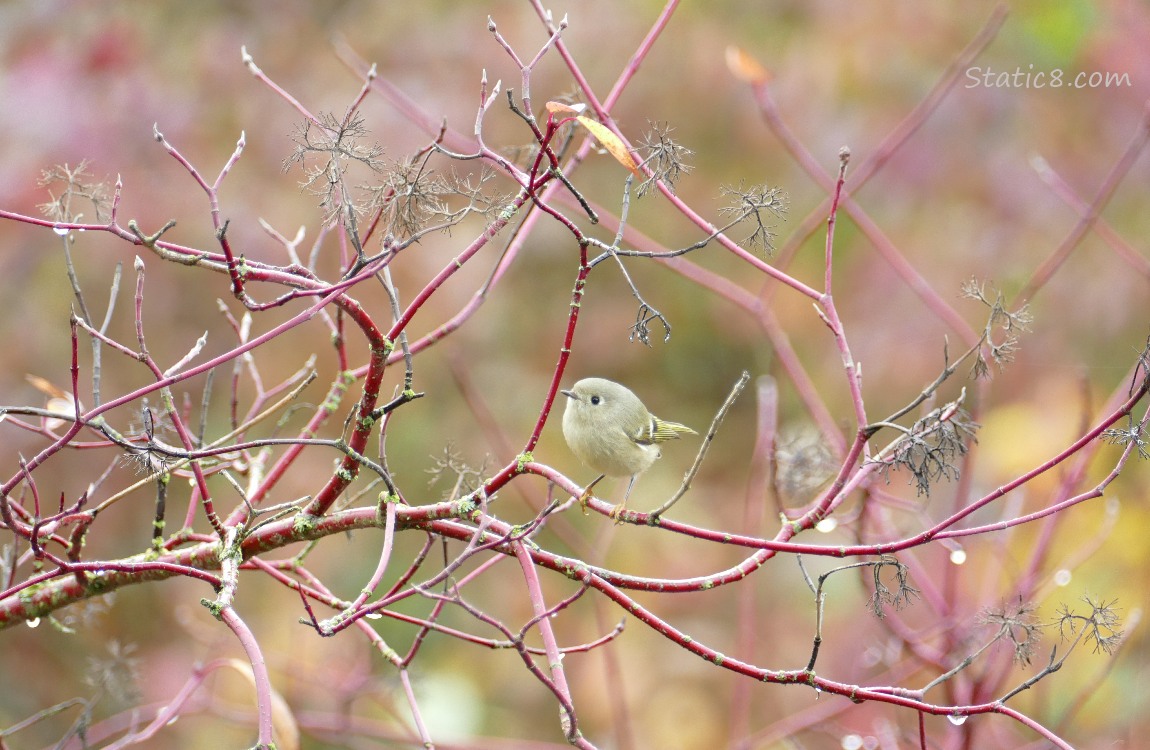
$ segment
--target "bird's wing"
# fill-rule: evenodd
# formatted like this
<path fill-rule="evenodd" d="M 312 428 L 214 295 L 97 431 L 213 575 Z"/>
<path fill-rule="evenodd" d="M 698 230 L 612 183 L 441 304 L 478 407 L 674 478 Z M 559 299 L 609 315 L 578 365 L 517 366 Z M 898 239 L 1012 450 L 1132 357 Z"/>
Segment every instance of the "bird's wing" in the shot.
<path fill-rule="evenodd" d="M 652 416 L 649 423 L 639 430 L 632 438 L 637 443 L 641 445 L 649 445 L 668 441 L 679 438 L 681 433 L 697 434 L 694 430 L 681 424 L 662 420 L 656 417 Z"/>

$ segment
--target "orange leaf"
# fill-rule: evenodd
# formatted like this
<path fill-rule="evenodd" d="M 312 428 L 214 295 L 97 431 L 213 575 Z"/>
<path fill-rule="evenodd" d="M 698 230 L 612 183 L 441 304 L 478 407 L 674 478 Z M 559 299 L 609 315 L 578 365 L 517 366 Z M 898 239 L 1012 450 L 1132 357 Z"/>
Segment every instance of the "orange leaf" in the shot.
<path fill-rule="evenodd" d="M 46 404 L 47 410 L 74 418 L 76 414 L 72 394 L 64 391 L 46 379 L 26 373 L 26 380 L 35 388 L 48 396 Z M 48 429 L 56 429 L 63 425 L 67 420 L 48 416 L 43 422 Z"/>
<path fill-rule="evenodd" d="M 739 47 L 731 45 L 726 48 L 725 56 L 727 67 L 736 78 L 748 84 L 755 85 L 767 83 L 771 78 L 771 73 L 754 58 Z"/>
<path fill-rule="evenodd" d="M 52 398 L 65 399 L 70 399 L 70 395 L 49 381 L 41 377 L 30 374 L 26 374 L 26 379 L 31 385 L 42 393 Z"/>
<path fill-rule="evenodd" d="M 554 101 L 548 101 L 545 106 L 546 110 L 550 113 L 554 114 L 569 115 L 577 115 L 580 111 L 568 105 Z"/>

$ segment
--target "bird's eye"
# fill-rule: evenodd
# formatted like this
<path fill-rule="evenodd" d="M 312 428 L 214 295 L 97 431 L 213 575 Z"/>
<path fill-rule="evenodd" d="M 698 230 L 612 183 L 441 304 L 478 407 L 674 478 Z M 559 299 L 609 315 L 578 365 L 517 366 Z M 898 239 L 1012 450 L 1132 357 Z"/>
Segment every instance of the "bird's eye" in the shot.
<path fill-rule="evenodd" d="M 595 395 L 590 398 L 590 403 L 593 405 L 597 405 L 599 404 L 601 400 L 600 396 L 596 395 Z"/>

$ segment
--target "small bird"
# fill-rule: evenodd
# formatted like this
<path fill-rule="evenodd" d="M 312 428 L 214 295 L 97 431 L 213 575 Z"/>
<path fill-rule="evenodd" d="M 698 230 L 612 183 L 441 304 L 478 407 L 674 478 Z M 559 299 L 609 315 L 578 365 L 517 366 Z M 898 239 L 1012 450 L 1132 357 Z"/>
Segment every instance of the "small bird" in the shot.
<path fill-rule="evenodd" d="M 662 455 L 657 444 L 678 438 L 684 433 L 697 434 L 694 430 L 681 424 L 662 420 L 652 415 L 632 391 L 618 383 L 603 378 L 589 378 L 577 381 L 571 389 L 560 391 L 569 399 L 563 417 L 562 428 L 565 439 L 573 453 L 585 464 L 601 475 L 587 487 L 579 501 L 584 505 L 594 486 L 606 476 L 626 476 L 630 478 L 623 502 L 611 512 L 614 519 L 623 511 L 637 475 L 648 469 Z"/>

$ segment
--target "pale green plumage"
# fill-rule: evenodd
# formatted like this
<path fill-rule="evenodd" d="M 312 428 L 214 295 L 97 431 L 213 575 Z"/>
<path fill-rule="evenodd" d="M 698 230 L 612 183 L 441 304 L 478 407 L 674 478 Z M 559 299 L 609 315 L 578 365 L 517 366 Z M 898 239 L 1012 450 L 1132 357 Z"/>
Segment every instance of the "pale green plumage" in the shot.
<path fill-rule="evenodd" d="M 568 399 L 562 422 L 564 436 L 573 453 L 584 463 L 601 474 L 609 476 L 627 476 L 631 478 L 624 504 L 636 476 L 649 468 L 661 455 L 657 444 L 678 438 L 683 434 L 696 434 L 694 430 L 681 424 L 662 420 L 650 414 L 638 397 L 623 385 L 601 378 L 588 378 L 579 381 L 569 390 L 561 391 Z"/>

